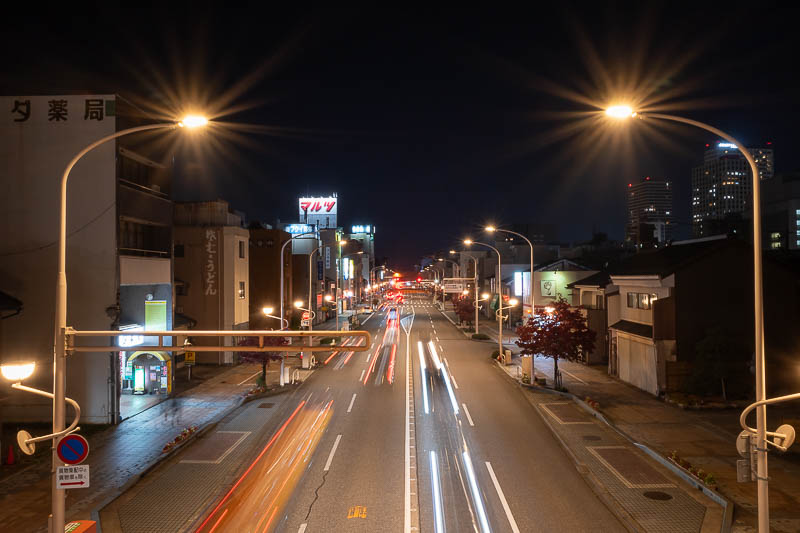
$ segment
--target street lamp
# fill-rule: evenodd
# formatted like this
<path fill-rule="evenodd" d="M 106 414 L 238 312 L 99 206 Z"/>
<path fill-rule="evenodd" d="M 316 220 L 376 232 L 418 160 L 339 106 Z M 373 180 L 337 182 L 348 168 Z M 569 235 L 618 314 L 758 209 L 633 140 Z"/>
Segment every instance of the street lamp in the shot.
<path fill-rule="evenodd" d="M 500 354 L 505 362 L 505 354 L 503 353 L 502 342 L 502 323 L 504 319 L 503 311 L 510 309 L 516 306 L 519 302 L 515 299 L 510 299 L 507 306 L 502 306 L 502 299 L 501 297 L 496 314 L 501 325 L 500 328 Z M 510 323 L 510 312 L 508 316 Z"/>
<path fill-rule="evenodd" d="M 753 233 L 754 302 L 755 334 L 756 411 L 757 415 L 756 439 L 758 520 L 759 531 L 763 533 L 769 531 L 769 513 L 766 416 L 766 404 L 764 346 L 764 336 L 761 226 L 760 177 L 757 166 L 750 152 L 737 140 L 728 134 L 710 125 L 697 121 L 667 114 L 650 113 L 642 114 L 627 105 L 614 105 L 605 110 L 606 115 L 614 119 L 625 120 L 631 118 L 668 120 L 693 126 L 710 132 L 730 142 L 742 153 L 750 166 L 752 177 Z"/>
<path fill-rule="evenodd" d="M 501 255 L 498 249 L 488 244 L 471 240 L 472 239 L 466 239 L 463 241 L 466 246 L 470 246 L 473 244 L 487 247 L 493 250 L 497 255 L 498 260 L 496 281 L 499 301 L 498 306 L 498 310 L 501 308 L 502 304 L 500 296 L 501 294 L 501 273 L 502 269 L 501 260 Z M 500 319 L 498 320 L 499 326 L 499 334 L 498 338 L 499 348 L 499 353 L 503 354 L 502 335 L 502 315 L 500 315 Z"/>
<path fill-rule="evenodd" d="M 314 235 L 317 233 L 312 231 L 313 232 L 306 232 L 293 235 L 282 244 L 280 254 L 280 314 L 281 320 L 283 320 L 284 314 L 284 287 L 285 283 L 284 278 L 284 253 L 287 245 L 297 238 L 308 235 Z"/>
<path fill-rule="evenodd" d="M 282 317 L 273 315 L 274 309 L 275 308 L 269 307 L 262 308 L 262 312 L 266 317 L 275 319 L 281 321 L 281 329 L 288 329 L 288 320 Z"/>
<path fill-rule="evenodd" d="M 58 252 L 58 268 L 56 294 L 54 340 L 54 358 L 53 371 L 54 375 L 53 400 L 53 435 L 62 435 L 65 422 L 66 357 L 67 299 L 66 254 L 67 190 L 69 176 L 72 169 L 84 155 L 106 142 L 131 134 L 158 129 L 173 129 L 177 128 L 194 129 L 209 124 L 207 119 L 197 115 L 189 115 L 180 121 L 139 126 L 122 130 L 104 137 L 90 144 L 76 154 L 68 163 L 62 175 L 60 185 L 60 198 Z M 57 486 L 57 467 L 63 466 L 56 453 L 56 446 L 52 446 L 51 502 L 52 510 L 51 531 L 60 533 L 64 530 L 65 514 L 65 491 Z M 51 393 L 41 393 L 47 395 Z"/>
<path fill-rule="evenodd" d="M 531 316 L 535 315 L 535 309 L 534 304 L 535 300 L 534 295 L 534 248 L 532 242 L 522 234 L 509 230 L 497 228 L 490 225 L 485 228 L 485 231 L 491 233 L 498 232 L 502 232 L 518 236 L 526 241 L 530 248 L 530 277 L 529 286 L 530 298 Z"/>

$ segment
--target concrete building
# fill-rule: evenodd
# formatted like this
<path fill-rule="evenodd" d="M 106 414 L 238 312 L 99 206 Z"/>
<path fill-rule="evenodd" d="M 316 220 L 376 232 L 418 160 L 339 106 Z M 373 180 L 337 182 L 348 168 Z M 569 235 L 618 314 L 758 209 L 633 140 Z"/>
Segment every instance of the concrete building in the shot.
<path fill-rule="evenodd" d="M 82 423 L 115 423 L 137 405 L 121 406 L 120 390 L 135 377 L 129 373 L 141 358 L 161 361 L 158 370 L 143 377 L 142 390 L 164 399 L 172 388 L 172 364 L 170 354 L 145 349 L 154 339 L 140 335 L 140 330 L 169 329 L 172 325 L 172 203 L 170 199 L 171 169 L 168 156 L 157 151 L 150 140 L 173 133 L 130 135 L 102 145 L 85 155 L 71 171 L 68 188 L 66 261 L 68 287 L 67 324 L 79 330 L 131 330 L 130 337 L 119 337 L 119 347 L 104 353 L 74 353 L 67 361 L 67 394 L 82 406 Z M 118 95 L 84 95 L 13 96 L 0 98 L 0 108 L 7 110 L 0 124 L 0 159 L 3 192 L 0 196 L 0 277 L 4 282 L 4 289 L 24 302 L 26 311 L 15 319 L 15 327 L 4 332 L 3 357 L 35 359 L 38 367 L 29 384 L 50 391 L 53 384 L 52 365 L 59 206 L 59 180 L 69 160 L 91 143 L 118 130 L 153 121 Z M 0 394 L 7 398 L 2 408 L 4 420 L 50 421 L 52 405 L 31 395 L 4 389 Z M 109 345 L 109 338 L 86 339 L 86 343 L 99 346 Z"/>
<path fill-rule="evenodd" d="M 765 250 L 787 250 L 794 253 L 800 250 L 800 172 L 777 175 L 772 179 L 761 183 L 762 207 L 762 245 Z M 752 216 L 747 224 L 752 224 Z"/>
<path fill-rule="evenodd" d="M 233 330 L 249 328 L 249 231 L 243 227 L 244 221 L 241 215 L 230 210 L 228 203 L 222 200 L 205 202 L 183 202 L 175 204 L 174 257 L 176 313 L 186 316 L 195 322 L 195 328 L 202 330 Z M 199 364 L 232 364 L 236 361 L 232 351 L 197 352 L 195 361 Z M 194 345 L 219 345 L 220 339 L 199 337 L 191 339 Z M 230 337 L 224 342 L 231 343 Z"/>
<path fill-rule="evenodd" d="M 291 238 L 290 234 L 280 229 L 250 228 L 250 235 L 249 278 L 250 282 L 249 305 L 249 320 L 251 329 L 280 329 L 281 325 L 278 320 L 266 317 L 262 311 L 263 307 L 273 307 L 275 316 L 280 316 L 280 304 L 281 282 L 280 277 L 281 255 L 281 246 Z M 284 289 L 284 315 L 287 320 L 291 318 L 293 297 L 292 284 L 292 262 L 291 245 L 287 245 L 283 255 L 284 269 L 283 285 Z"/>
<path fill-rule="evenodd" d="M 749 164 L 733 143 L 719 142 L 711 146 L 707 144 L 703 164 L 692 169 L 692 230 L 694 238 L 726 233 L 735 228 L 737 220 L 741 220 L 752 207 L 752 178 Z M 761 180 L 770 180 L 774 174 L 774 156 L 772 148 L 748 148 L 756 163 Z"/>
<path fill-rule="evenodd" d="M 628 219 L 625 232 L 626 240 L 641 248 L 650 248 L 667 242 L 672 239 L 673 219 L 672 213 L 673 209 L 672 186 L 670 180 L 652 178 L 648 175 L 637 182 L 628 183 L 627 194 L 627 205 Z"/>

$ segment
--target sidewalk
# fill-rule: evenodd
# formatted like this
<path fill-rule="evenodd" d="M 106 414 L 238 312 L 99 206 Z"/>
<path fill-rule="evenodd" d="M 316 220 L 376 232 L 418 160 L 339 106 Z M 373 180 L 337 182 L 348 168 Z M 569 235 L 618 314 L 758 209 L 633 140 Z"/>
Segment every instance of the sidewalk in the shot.
<path fill-rule="evenodd" d="M 559 361 L 559 368 L 562 372 L 564 386 L 581 401 L 588 398 L 600 405 L 595 408 L 613 427 L 633 442 L 645 445 L 665 459 L 675 451 L 679 457 L 713 475 L 716 480 L 716 491 L 735 504 L 733 531 L 755 531 L 756 515 L 756 487 L 754 482 L 738 483 L 736 479 L 736 461 L 740 459 L 735 447 L 736 432 L 724 428 L 738 427 L 739 409 L 705 411 L 686 410 L 666 403 L 647 393 L 607 375 L 605 367 L 590 367 L 582 364 Z M 800 454 L 795 452 L 782 456 L 776 453 L 770 453 L 770 507 L 771 527 L 774 532 L 800 532 Z M 552 384 L 553 361 L 538 356 L 535 361 L 535 373 Z M 520 357 L 514 357 L 512 364 L 504 368 L 508 374 L 518 380 Z"/>
<path fill-rule="evenodd" d="M 117 494 L 155 464 L 170 454 L 161 453 L 163 446 L 180 434 L 185 427 L 196 426 L 200 430 L 218 420 L 242 403 L 244 393 L 254 386 L 255 379 L 260 370 L 260 365 L 245 364 L 234 367 L 179 395 L 154 406 L 120 423 L 89 436 L 90 454 L 85 464 L 91 465 L 90 488 L 67 491 L 67 519 L 89 519 L 92 510 Z M 0 481 L 0 522 L 6 531 L 30 531 L 45 530 L 50 509 L 50 463 L 48 455 L 32 467 L 14 474 Z M 278 383 L 278 365 L 272 365 L 268 370 L 268 383 Z"/>

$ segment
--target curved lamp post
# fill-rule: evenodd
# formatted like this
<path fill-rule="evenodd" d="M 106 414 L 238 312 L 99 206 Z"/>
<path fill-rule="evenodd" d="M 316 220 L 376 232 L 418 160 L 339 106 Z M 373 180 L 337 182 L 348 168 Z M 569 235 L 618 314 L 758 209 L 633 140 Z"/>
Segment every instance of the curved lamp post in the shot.
<path fill-rule="evenodd" d="M 501 259 L 501 255 L 498 249 L 488 244 L 470 240 L 472 239 L 466 239 L 463 241 L 466 246 L 477 245 L 483 246 L 492 249 L 497 254 L 498 260 L 496 281 L 498 293 L 498 310 L 502 307 L 501 275 L 502 270 Z M 500 315 L 498 337 L 499 353 L 503 355 L 503 349 L 502 340 L 503 336 L 502 331 L 503 326 L 502 319 L 502 315 Z"/>
<path fill-rule="evenodd" d="M 474 271 L 474 280 L 475 302 L 474 301 L 475 309 L 475 334 L 479 333 L 479 308 L 478 302 L 481 301 L 478 297 L 478 280 L 477 263 L 477 259 L 471 255 L 467 257 L 473 261 Z M 454 250 L 450 250 L 450 254 L 461 253 Z M 460 265 L 459 267 L 459 274 L 460 272 Z"/>
<path fill-rule="evenodd" d="M 534 295 L 534 248 L 532 243 L 528 238 L 521 234 L 513 231 L 494 227 L 495 226 L 487 226 L 484 230 L 490 233 L 501 232 L 511 234 L 520 237 L 526 241 L 530 248 L 530 277 L 529 288 L 530 296 L 531 316 L 535 316 L 535 309 L 534 304 L 535 300 Z"/>
<path fill-rule="evenodd" d="M 191 115 L 178 122 L 151 124 L 125 129 L 106 136 L 88 145 L 74 156 L 68 163 L 62 175 L 60 185 L 60 198 L 58 252 L 58 265 L 55 312 L 54 353 L 53 420 L 53 433 L 51 438 L 57 439 L 64 435 L 65 412 L 66 358 L 65 332 L 67 325 L 66 233 L 67 211 L 67 188 L 70 172 L 82 157 L 92 150 L 105 143 L 123 136 L 150 130 L 184 128 L 191 129 L 204 126 L 209 122 L 204 116 Z M 51 531 L 60 533 L 64 529 L 65 515 L 65 498 L 64 489 L 57 489 L 56 467 L 63 466 L 56 453 L 56 445 L 52 450 L 52 473 L 51 488 L 52 504 Z"/>
<path fill-rule="evenodd" d="M 280 318 L 282 322 L 284 318 L 284 287 L 285 283 L 284 278 L 284 254 L 286 246 L 295 239 L 303 236 L 316 234 L 316 232 L 305 232 L 296 235 L 292 235 L 289 239 L 282 243 L 280 255 Z"/>
<path fill-rule="evenodd" d="M 737 140 L 730 135 L 710 125 L 697 121 L 677 116 L 655 113 L 640 113 L 626 105 L 614 105 L 605 110 L 606 115 L 612 118 L 623 120 L 633 118 L 642 120 L 649 119 L 659 119 L 687 124 L 710 132 L 733 144 L 744 156 L 750 166 L 752 177 L 754 295 L 755 335 L 756 399 L 755 407 L 757 415 L 756 441 L 758 514 L 759 532 L 766 533 L 769 529 L 768 472 L 767 457 L 766 404 L 765 378 L 763 298 L 760 187 L 760 178 L 757 166 L 750 152 Z"/>
<path fill-rule="evenodd" d="M 502 350 L 502 325 L 504 318 L 503 311 L 510 309 L 514 307 L 520 302 L 513 298 L 509 300 L 509 306 L 502 306 L 502 298 L 499 304 L 496 314 L 501 325 L 500 328 L 500 332 L 501 338 L 500 343 L 501 349 L 500 354 L 503 358 L 505 364 L 505 355 Z M 510 320 L 510 313 L 509 315 L 509 322 Z"/>

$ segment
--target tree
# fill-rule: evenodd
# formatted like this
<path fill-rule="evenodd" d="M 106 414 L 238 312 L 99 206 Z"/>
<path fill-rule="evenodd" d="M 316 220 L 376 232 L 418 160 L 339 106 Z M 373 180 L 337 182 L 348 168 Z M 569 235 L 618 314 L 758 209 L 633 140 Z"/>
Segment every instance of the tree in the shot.
<path fill-rule="evenodd" d="M 468 322 L 471 326 L 474 319 L 474 313 L 475 309 L 473 304 L 474 300 L 468 296 L 463 296 L 455 302 L 455 311 L 461 322 Z"/>
<path fill-rule="evenodd" d="M 261 364 L 262 368 L 262 374 L 260 378 L 260 385 L 266 388 L 266 370 L 268 365 L 271 360 L 279 361 L 283 358 L 281 352 L 240 352 L 239 356 L 241 361 L 245 362 Z M 285 346 L 287 342 L 285 337 L 272 336 L 264 337 L 264 346 Z M 239 340 L 239 346 L 252 346 L 257 347 L 259 344 L 259 337 L 244 337 Z"/>
<path fill-rule="evenodd" d="M 556 388 L 561 388 L 561 380 L 558 368 L 558 359 L 565 359 L 572 361 L 578 358 L 582 352 L 591 352 L 594 348 L 596 333 L 588 328 L 586 321 L 579 309 L 571 307 L 565 300 L 560 299 L 551 306 L 552 312 L 540 312 L 529 318 L 527 322 L 516 329 L 519 339 L 516 344 L 522 348 L 521 354 L 534 356 L 538 354 L 547 357 L 554 358 L 554 383 Z"/>

